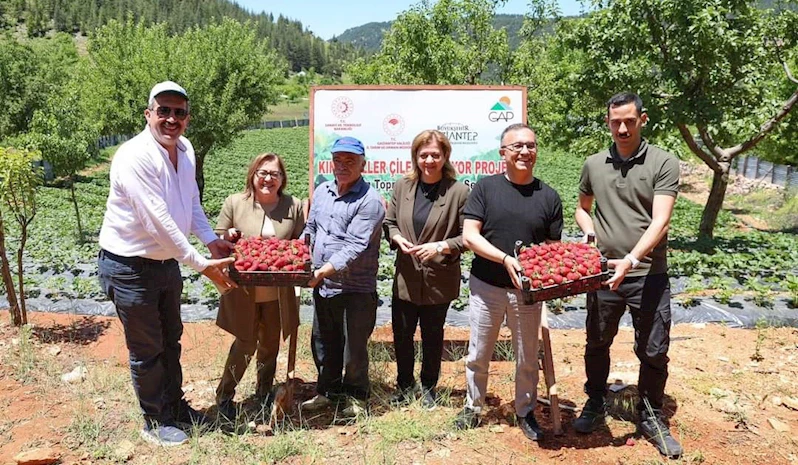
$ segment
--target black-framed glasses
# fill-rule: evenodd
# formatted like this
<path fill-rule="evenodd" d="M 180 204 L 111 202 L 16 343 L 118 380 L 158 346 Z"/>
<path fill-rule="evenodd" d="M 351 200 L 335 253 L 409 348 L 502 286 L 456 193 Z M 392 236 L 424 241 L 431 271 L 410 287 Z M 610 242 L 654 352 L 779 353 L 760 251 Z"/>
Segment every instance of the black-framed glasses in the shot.
<path fill-rule="evenodd" d="M 174 108 L 167 106 L 158 106 L 155 111 L 159 118 L 168 118 L 172 114 L 174 114 L 175 118 L 179 120 L 185 120 L 189 113 L 187 109 L 181 108 Z"/>
<path fill-rule="evenodd" d="M 282 179 L 282 173 L 278 171 L 259 170 L 255 172 L 257 176 L 262 179 L 267 179 L 265 178 L 269 177 L 273 179 L 278 180 Z"/>
<path fill-rule="evenodd" d="M 520 152 L 526 147 L 528 151 L 535 151 L 537 148 L 537 142 L 529 142 L 525 143 L 518 143 L 510 144 L 500 147 L 515 152 Z"/>

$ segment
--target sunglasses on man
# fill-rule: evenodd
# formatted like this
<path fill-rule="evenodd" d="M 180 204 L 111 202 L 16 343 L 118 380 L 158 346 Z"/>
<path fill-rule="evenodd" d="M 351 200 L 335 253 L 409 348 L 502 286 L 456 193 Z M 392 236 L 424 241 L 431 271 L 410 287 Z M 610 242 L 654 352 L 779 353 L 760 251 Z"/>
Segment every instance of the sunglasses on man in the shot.
<path fill-rule="evenodd" d="M 173 113 L 176 119 L 181 120 L 185 120 L 189 113 L 187 109 L 181 108 L 174 108 L 167 106 L 158 106 L 155 110 L 158 117 L 166 119 Z"/>

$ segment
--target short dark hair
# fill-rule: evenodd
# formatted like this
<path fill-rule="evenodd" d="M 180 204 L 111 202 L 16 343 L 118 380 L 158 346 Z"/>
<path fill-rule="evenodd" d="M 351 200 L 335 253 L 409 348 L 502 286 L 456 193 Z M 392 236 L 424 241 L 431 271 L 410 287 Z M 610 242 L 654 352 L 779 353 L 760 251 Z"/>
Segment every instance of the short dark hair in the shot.
<path fill-rule="evenodd" d="M 501 134 L 500 139 L 500 144 L 502 144 L 505 136 L 507 133 L 518 130 L 527 129 L 535 133 L 534 129 L 533 129 L 528 125 L 524 123 L 514 123 L 505 128 Z"/>
<path fill-rule="evenodd" d="M 622 92 L 614 95 L 608 100 L 607 105 L 607 114 L 609 114 L 609 109 L 615 107 L 622 106 L 630 103 L 634 103 L 639 117 L 643 112 L 643 104 L 642 100 L 638 94 L 631 92 Z"/>

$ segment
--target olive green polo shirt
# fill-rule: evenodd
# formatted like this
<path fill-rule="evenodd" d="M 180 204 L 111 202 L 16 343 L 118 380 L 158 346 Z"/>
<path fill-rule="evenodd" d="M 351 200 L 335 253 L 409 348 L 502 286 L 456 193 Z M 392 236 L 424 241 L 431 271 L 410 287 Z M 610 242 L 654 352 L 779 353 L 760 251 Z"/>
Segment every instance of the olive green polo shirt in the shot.
<path fill-rule="evenodd" d="M 609 149 L 588 157 L 582 169 L 579 188 L 580 193 L 594 197 L 595 208 L 594 219 L 597 244 L 603 255 L 610 259 L 620 259 L 630 253 L 652 221 L 652 206 L 655 195 L 677 196 L 679 180 L 679 163 L 675 156 L 643 140 L 636 153 L 624 161 L 618 154 L 614 143 Z M 642 276 L 667 272 L 667 234 L 641 262 L 638 268 L 629 271 L 628 276 Z"/>

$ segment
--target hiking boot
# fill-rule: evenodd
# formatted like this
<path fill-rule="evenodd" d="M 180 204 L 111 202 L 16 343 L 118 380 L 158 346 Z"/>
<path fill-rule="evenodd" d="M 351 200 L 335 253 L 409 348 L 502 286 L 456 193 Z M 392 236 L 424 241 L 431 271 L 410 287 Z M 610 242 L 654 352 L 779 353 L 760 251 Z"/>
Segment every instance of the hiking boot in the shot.
<path fill-rule="evenodd" d="M 458 430 L 464 430 L 474 428 L 479 425 L 479 416 L 474 410 L 467 407 L 464 408 L 457 416 L 454 421 L 454 428 Z"/>
<path fill-rule="evenodd" d="M 141 438 L 150 443 L 166 447 L 177 446 L 185 443 L 189 440 L 187 434 L 175 426 L 169 425 L 146 425 L 140 432 Z"/>
<path fill-rule="evenodd" d="M 606 411 L 606 406 L 603 399 L 589 399 L 583 408 L 578 418 L 574 419 L 572 423 L 575 431 L 584 434 L 589 434 L 605 423 Z"/>
<path fill-rule="evenodd" d="M 519 427 L 527 438 L 532 441 L 542 441 L 544 437 L 544 434 L 535 417 L 533 412 L 531 410 L 525 417 L 517 416 L 517 422 Z"/>
<path fill-rule="evenodd" d="M 671 434 L 668 427 L 657 414 L 653 415 L 641 413 L 641 420 L 638 424 L 637 431 L 650 442 L 655 446 L 659 453 L 669 458 L 678 458 L 682 455 L 683 450 L 680 444 Z"/>
<path fill-rule="evenodd" d="M 341 412 L 342 417 L 349 418 L 355 418 L 363 415 L 367 412 L 368 408 L 367 401 L 362 399 L 350 398 L 347 402 L 346 406 Z"/>
<path fill-rule="evenodd" d="M 332 404 L 331 400 L 322 394 L 318 394 L 310 399 L 301 403 L 299 408 L 303 411 L 311 412 L 320 410 L 326 408 Z"/>
<path fill-rule="evenodd" d="M 236 420 L 238 411 L 236 404 L 231 400 L 225 400 L 218 404 L 217 405 L 217 409 L 218 417 L 220 421 L 226 421 L 233 422 Z"/>
<path fill-rule="evenodd" d="M 433 410 L 437 407 L 436 396 L 437 398 L 434 388 L 425 389 L 425 387 L 422 391 L 420 401 L 422 407 L 427 410 Z"/>
<path fill-rule="evenodd" d="M 176 423 L 183 425 L 189 428 L 194 427 L 207 427 L 212 425 L 214 423 L 205 414 L 192 408 L 185 399 L 181 399 L 178 403 L 176 407 L 174 407 L 174 418 Z"/>
<path fill-rule="evenodd" d="M 417 389 L 416 385 L 404 388 L 398 387 L 390 398 L 389 401 L 390 405 L 396 407 L 405 406 L 411 403 L 415 400 Z"/>

